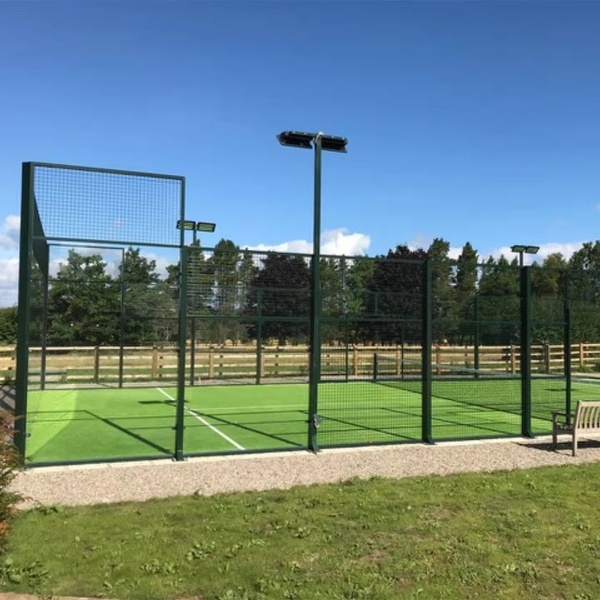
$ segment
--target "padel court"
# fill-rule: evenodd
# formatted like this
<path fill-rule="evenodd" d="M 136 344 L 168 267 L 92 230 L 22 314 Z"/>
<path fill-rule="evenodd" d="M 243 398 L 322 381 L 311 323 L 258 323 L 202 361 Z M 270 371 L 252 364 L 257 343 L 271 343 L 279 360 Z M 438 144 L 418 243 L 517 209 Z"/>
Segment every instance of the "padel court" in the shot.
<path fill-rule="evenodd" d="M 176 389 L 169 387 L 126 389 L 71 389 L 31 391 L 29 395 L 26 458 L 29 464 L 84 461 L 99 459 L 173 457 Z M 186 455 L 307 448 L 308 384 L 276 384 L 272 385 L 229 385 L 199 386 L 186 389 L 184 449 Z M 401 381 L 369 382 L 322 382 L 319 387 L 319 447 L 325 447 L 389 443 L 418 442 L 422 439 L 422 406 L 419 382 Z M 434 381 L 432 400 L 432 432 L 435 441 L 521 435 L 521 390 L 519 378 L 502 380 Z M 550 432 L 551 410 L 565 410 L 565 379 L 545 377 L 532 379 L 532 431 L 538 435 Z M 600 387 L 592 380 L 573 380 L 572 401 L 597 397 Z"/>

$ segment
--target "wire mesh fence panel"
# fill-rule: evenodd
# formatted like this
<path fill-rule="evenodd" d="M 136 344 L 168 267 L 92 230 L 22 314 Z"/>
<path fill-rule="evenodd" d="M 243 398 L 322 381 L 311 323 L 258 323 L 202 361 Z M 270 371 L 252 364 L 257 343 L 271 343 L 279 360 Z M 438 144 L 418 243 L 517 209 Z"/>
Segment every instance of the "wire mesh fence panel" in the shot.
<path fill-rule="evenodd" d="M 432 269 L 433 340 L 431 369 L 432 389 L 432 431 L 434 439 L 459 439 L 518 435 L 521 427 L 521 380 L 518 356 L 520 319 L 519 310 L 519 271 L 505 261 L 493 265 L 478 265 L 474 262 L 454 264 L 449 261 L 435 262 Z"/>
<path fill-rule="evenodd" d="M 532 293 L 531 297 L 532 317 L 531 380 L 531 408 L 533 433 L 549 433 L 552 429 L 552 411 L 567 411 L 567 363 L 569 340 L 568 323 L 566 314 L 567 304 L 567 271 L 563 268 L 553 268 L 547 265 L 543 268 L 536 266 L 532 267 L 531 275 Z"/>
<path fill-rule="evenodd" d="M 567 293 L 569 310 L 568 315 L 569 349 L 567 383 L 567 396 L 565 412 L 569 413 L 574 412 L 578 401 L 596 400 L 600 399 L 600 354 L 597 342 L 600 338 L 600 273 L 593 268 L 568 271 Z"/>
<path fill-rule="evenodd" d="M 405 352 L 420 353 L 422 329 L 423 289 L 423 263 L 382 258 L 374 259 L 361 258 L 330 260 L 321 264 L 322 278 L 329 283 L 323 290 L 323 330 L 325 342 L 336 347 L 321 348 L 321 382 L 319 386 L 319 408 L 320 426 L 318 432 L 319 445 L 324 446 L 382 443 L 396 443 L 421 439 L 421 390 L 413 391 L 394 385 L 393 381 L 377 375 L 377 356 L 403 357 Z"/>
<path fill-rule="evenodd" d="M 186 424 L 184 446 L 185 454 L 193 454 L 307 447 L 310 298 L 310 257 L 272 252 L 266 253 L 247 251 L 225 243 L 214 248 L 189 247 L 187 262 L 187 355 Z"/>
<path fill-rule="evenodd" d="M 17 404 L 26 417 L 25 443 L 17 437 L 17 444 L 24 449 L 28 463 L 72 462 L 169 456 L 174 452 L 175 409 L 159 386 L 174 385 L 176 374 L 161 381 L 160 348 L 176 343 L 179 313 L 177 291 L 173 291 L 164 266 L 177 263 L 179 236 L 176 225 L 183 213 L 183 178 L 166 176 L 33 163 L 24 166 L 23 248 L 28 256 L 28 280 L 21 278 L 20 291 L 25 299 L 19 320 L 28 322 L 28 339 L 18 341 L 28 347 L 27 356 L 18 356 L 27 373 L 28 389 L 18 384 Z"/>

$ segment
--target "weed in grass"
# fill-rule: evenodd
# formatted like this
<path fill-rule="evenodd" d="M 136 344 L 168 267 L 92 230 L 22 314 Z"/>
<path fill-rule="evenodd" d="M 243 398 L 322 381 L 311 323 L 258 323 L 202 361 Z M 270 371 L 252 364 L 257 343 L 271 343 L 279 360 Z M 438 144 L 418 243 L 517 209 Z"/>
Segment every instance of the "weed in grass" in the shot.
<path fill-rule="evenodd" d="M 150 574 L 169 575 L 177 573 L 178 569 L 178 565 L 172 562 L 166 561 L 162 561 L 158 559 L 153 559 L 153 560 L 140 566 L 140 569 L 145 573 Z"/>
<path fill-rule="evenodd" d="M 48 575 L 48 571 L 40 561 L 34 561 L 23 566 L 18 565 L 11 557 L 7 557 L 0 566 L 0 582 L 3 584 L 23 584 L 29 589 L 36 591 L 43 585 Z"/>
<path fill-rule="evenodd" d="M 191 550 L 187 552 L 186 557 L 188 561 L 198 560 L 202 560 L 207 558 L 213 555 L 215 551 L 215 542 L 203 542 L 201 543 L 195 542 Z"/>

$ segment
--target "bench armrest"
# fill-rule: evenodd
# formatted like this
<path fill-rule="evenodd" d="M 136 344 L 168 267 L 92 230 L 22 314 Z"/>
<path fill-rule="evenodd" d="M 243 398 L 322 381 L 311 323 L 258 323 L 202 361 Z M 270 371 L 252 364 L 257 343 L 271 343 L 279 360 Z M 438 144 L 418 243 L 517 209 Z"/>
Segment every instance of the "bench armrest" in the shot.
<path fill-rule="evenodd" d="M 575 414 L 573 411 L 570 415 L 568 413 L 560 411 L 551 411 L 552 417 L 553 422 L 556 422 L 559 416 L 565 417 L 566 419 L 569 415 L 573 420 L 575 416 Z"/>

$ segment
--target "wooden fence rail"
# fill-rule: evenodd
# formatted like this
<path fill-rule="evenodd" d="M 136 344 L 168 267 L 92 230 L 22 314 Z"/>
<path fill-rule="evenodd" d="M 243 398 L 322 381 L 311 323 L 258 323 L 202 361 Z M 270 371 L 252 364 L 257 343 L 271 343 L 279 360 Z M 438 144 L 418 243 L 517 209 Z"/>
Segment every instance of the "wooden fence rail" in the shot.
<path fill-rule="evenodd" d="M 122 378 L 124 383 L 150 381 L 176 381 L 178 353 L 176 346 L 139 346 L 133 347 L 93 346 L 49 347 L 46 353 L 46 382 L 51 383 L 116 383 Z M 193 380 L 258 380 L 274 378 L 293 377 L 306 380 L 309 370 L 309 355 L 307 346 L 263 346 L 258 352 L 255 345 L 222 346 L 210 345 L 196 345 Z M 390 359 L 398 375 L 403 365 L 412 362 L 417 370 L 421 356 L 421 348 L 417 346 L 348 346 L 322 346 L 322 372 L 324 378 L 358 378 L 373 375 L 373 353 L 381 354 L 382 360 Z M 519 371 L 520 349 L 515 345 L 509 346 L 480 346 L 478 364 L 480 369 L 515 373 Z M 460 346 L 437 345 L 432 348 L 433 371 L 441 372 L 444 365 L 471 368 L 476 364 L 474 346 Z M 539 344 L 532 346 L 532 371 L 540 373 L 562 373 L 564 366 L 564 353 L 562 345 Z M 573 372 L 600 371 L 600 343 L 578 343 L 571 346 L 571 357 Z M 0 382 L 15 379 L 15 346 L 0 347 Z M 40 348 L 30 348 L 30 383 L 40 382 L 42 368 Z M 189 346 L 187 356 L 187 377 L 192 380 Z"/>

